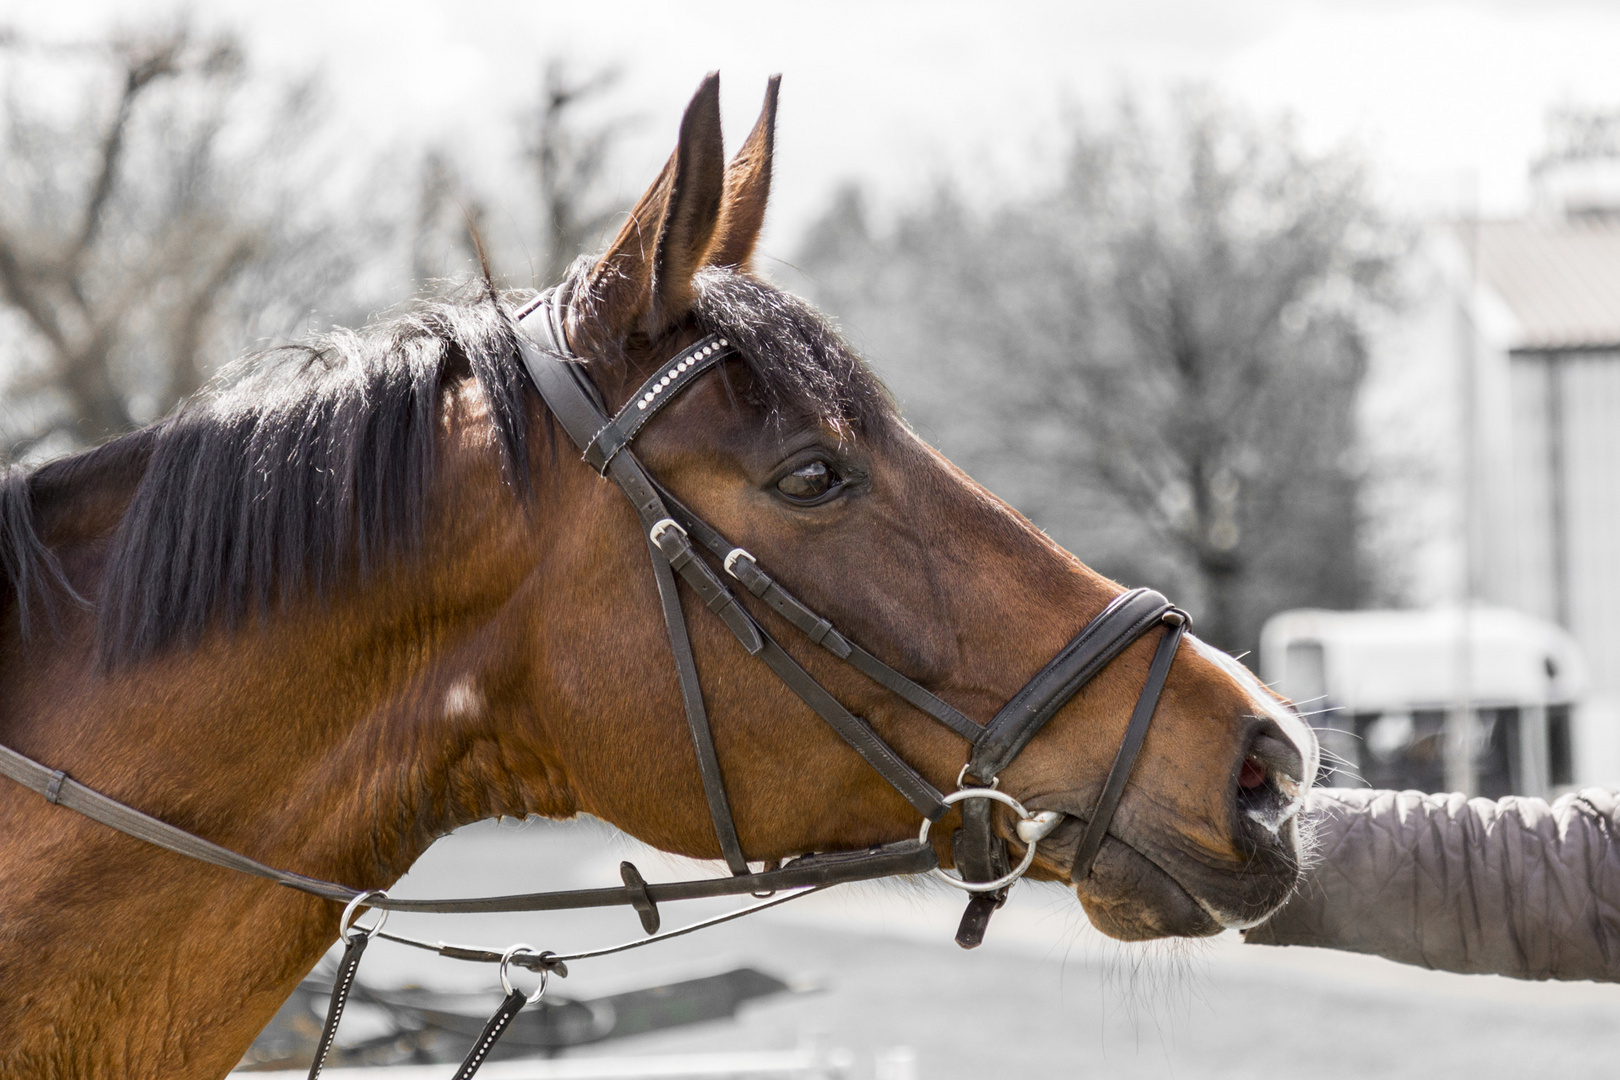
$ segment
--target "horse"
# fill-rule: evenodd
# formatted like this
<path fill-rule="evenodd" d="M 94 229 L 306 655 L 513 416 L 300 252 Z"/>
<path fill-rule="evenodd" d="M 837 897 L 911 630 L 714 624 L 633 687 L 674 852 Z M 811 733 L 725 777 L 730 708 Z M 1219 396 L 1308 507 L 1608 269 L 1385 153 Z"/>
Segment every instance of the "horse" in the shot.
<path fill-rule="evenodd" d="M 363 889 L 387 888 L 440 836 L 481 818 L 593 815 L 663 850 L 703 860 L 720 856 L 635 511 L 576 454 L 520 364 L 519 294 L 500 293 L 487 274 L 462 292 L 262 358 L 154 425 L 30 470 L 10 470 L 0 485 L 0 743 L 163 821 L 267 863 Z M 1122 592 L 960 471 L 909 429 L 878 379 L 811 305 L 767 283 L 751 266 L 771 184 L 777 83 L 740 151 L 725 160 L 715 75 L 685 109 L 675 151 L 600 258 L 583 257 L 570 273 L 565 332 L 609 409 L 618 409 L 651 373 L 706 335 L 721 334 L 737 352 L 702 375 L 639 434 L 636 453 L 670 494 L 724 532 L 848 636 L 977 723 L 985 723 L 1059 649 Z M 177 856 L 0 781 L 0 1075 L 221 1077 L 336 938 L 341 905 Z M 1120 940 L 1206 935 L 1262 921 L 1294 888 L 1302 855 L 1294 814 L 1317 769 L 1309 728 L 1237 662 L 1188 634 L 1180 641 L 1139 756 L 1094 864 L 1072 887 L 1093 924 Z M 756 862 L 915 837 L 918 812 L 712 618 L 687 626 L 741 848 Z M 1064 882 L 1156 648 L 1144 637 L 1068 701 L 999 777 L 1003 793 L 1060 818 L 1030 866 L 1030 877 Z M 933 785 L 949 789 L 963 770 L 964 738 L 786 629 L 778 613 L 744 593 L 740 601 L 801 665 Z M 947 867 L 955 806 L 930 839 Z M 997 806 L 996 833 L 1017 850 L 1012 817 Z"/>

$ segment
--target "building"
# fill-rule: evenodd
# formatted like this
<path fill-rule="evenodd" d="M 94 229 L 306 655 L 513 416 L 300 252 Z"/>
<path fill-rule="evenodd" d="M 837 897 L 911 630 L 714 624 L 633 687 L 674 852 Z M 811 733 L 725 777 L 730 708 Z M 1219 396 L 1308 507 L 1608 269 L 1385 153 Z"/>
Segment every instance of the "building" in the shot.
<path fill-rule="evenodd" d="M 1550 620 L 1569 630 L 1587 659 L 1590 696 L 1574 723 L 1575 783 L 1620 783 L 1620 510 L 1620 114 L 1554 116 L 1550 152 L 1533 168 L 1534 210 L 1522 219 L 1454 222 L 1429 230 L 1413 272 L 1413 304 L 1383 337 L 1372 358 L 1364 418 L 1372 447 L 1372 515 L 1393 522 L 1379 539 L 1389 557 L 1406 567 L 1407 592 L 1420 605 L 1486 602 Z"/>

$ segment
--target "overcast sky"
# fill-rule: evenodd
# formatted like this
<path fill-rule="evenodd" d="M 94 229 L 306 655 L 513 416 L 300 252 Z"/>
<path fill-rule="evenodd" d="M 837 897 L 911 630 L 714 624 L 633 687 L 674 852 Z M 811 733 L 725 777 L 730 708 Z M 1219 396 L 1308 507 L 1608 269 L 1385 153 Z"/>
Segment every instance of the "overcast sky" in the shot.
<path fill-rule="evenodd" d="M 67 35 L 93 31 L 111 19 L 188 8 L 203 22 L 236 26 L 262 66 L 324 69 L 342 125 L 383 147 L 430 139 L 447 145 L 475 171 L 508 168 L 512 120 L 534 97 L 541 59 L 555 53 L 622 66 L 621 107 L 645 118 L 621 165 L 622 185 L 640 189 L 669 150 L 681 108 L 705 71 L 719 68 L 731 144 L 751 125 L 767 73 L 784 73 L 775 200 L 767 247 L 783 255 L 841 178 L 861 179 L 890 201 L 948 171 L 984 188 L 1026 176 L 1051 159 L 1053 144 L 1042 137 L 1068 103 L 1103 108 L 1124 86 L 1146 93 L 1183 80 L 1207 80 L 1241 103 L 1265 112 L 1291 111 L 1313 146 L 1352 141 L 1370 157 L 1389 196 L 1409 206 L 1455 209 L 1474 192 L 1487 213 L 1512 213 L 1525 203 L 1525 165 L 1539 147 L 1544 113 L 1556 102 L 1620 105 L 1620 4 L 1501 0 L 1443 4 L 1398 0 L 1136 0 L 1132 2 L 782 2 L 598 0 L 570 4 L 511 0 L 275 0 L 226 0 L 178 5 L 161 0 L 75 0 L 70 4 L 0 0 L 0 19 L 36 33 Z"/>

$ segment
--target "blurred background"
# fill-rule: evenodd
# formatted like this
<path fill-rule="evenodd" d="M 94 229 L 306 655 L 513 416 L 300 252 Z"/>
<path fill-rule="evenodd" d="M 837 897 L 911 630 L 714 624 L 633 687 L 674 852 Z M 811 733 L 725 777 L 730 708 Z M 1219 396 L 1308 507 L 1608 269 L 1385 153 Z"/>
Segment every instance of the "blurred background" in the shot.
<path fill-rule="evenodd" d="M 540 288 L 608 239 L 670 150 L 681 108 L 705 71 L 719 69 L 733 144 L 751 125 L 769 72 L 785 73 L 772 201 L 759 270 L 836 317 L 923 435 L 1091 565 L 1122 581 L 1159 587 L 1192 611 L 1202 636 L 1242 656 L 1313 716 L 1334 759 L 1323 783 L 1542 795 L 1620 779 L 1620 446 L 1620 11 L 1605 2 L 1166 0 L 1132 3 L 525 3 L 514 0 L 210 3 L 0 1 L 0 452 L 7 462 L 38 462 L 159 418 L 241 354 L 384 310 L 473 273 L 472 224 L 504 285 Z M 709 937 L 569 985 L 596 994 L 753 964 L 783 987 L 726 1019 L 611 1043 L 612 1054 L 772 1049 L 854 1076 L 1227 1075 L 1306 1064 L 1315 1074 L 1522 1076 L 1611 1064 L 1620 1045 L 1620 996 L 1603 987 L 1541 987 L 1415 971 L 1361 958 L 1214 945 L 1114 948 L 1033 887 L 978 954 L 955 954 L 942 895 L 873 892 Z M 411 877 L 423 893 L 472 888 L 493 861 L 549 867 L 533 887 L 571 882 L 608 838 L 591 824 L 472 830 L 441 842 Z M 468 990 L 455 965 L 405 958 L 373 979 Z M 994 1028 L 963 1035 L 960 1025 L 986 1009 Z M 557 932 L 608 933 L 609 915 Z"/>

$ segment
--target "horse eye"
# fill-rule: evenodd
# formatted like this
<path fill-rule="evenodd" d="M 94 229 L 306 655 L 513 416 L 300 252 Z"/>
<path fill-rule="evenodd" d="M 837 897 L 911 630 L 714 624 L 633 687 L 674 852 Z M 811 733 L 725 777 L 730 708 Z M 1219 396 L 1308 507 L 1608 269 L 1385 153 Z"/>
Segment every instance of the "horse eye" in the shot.
<path fill-rule="evenodd" d="M 812 500 L 823 496 L 841 483 L 841 479 L 824 461 L 811 461 L 778 480 L 777 487 L 780 492 L 792 499 L 801 501 Z"/>

